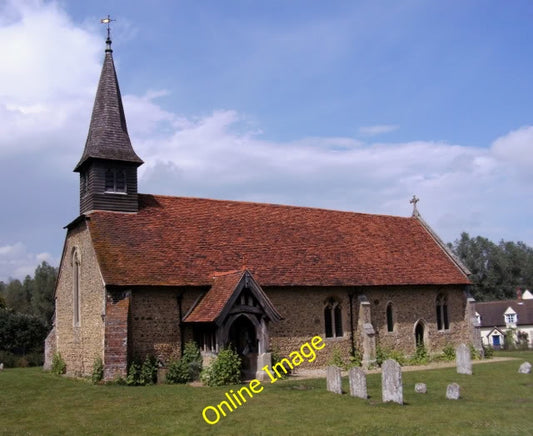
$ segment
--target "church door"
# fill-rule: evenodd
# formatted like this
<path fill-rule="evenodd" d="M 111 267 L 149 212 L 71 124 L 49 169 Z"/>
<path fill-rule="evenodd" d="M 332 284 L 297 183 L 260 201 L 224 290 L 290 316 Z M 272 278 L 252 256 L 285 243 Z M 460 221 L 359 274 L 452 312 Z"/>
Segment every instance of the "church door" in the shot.
<path fill-rule="evenodd" d="M 257 364 L 258 342 L 255 325 L 246 317 L 248 316 L 241 315 L 232 322 L 229 333 L 229 342 L 233 349 L 238 353 L 242 360 L 243 374 L 245 378 L 249 378 L 254 377 L 257 370 Z"/>

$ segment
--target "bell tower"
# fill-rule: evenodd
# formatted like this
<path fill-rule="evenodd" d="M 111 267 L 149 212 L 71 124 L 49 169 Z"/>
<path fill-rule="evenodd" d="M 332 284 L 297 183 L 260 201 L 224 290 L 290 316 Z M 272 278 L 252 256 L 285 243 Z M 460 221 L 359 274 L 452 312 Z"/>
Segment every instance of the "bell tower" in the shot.
<path fill-rule="evenodd" d="M 105 56 L 92 113 L 88 135 L 82 157 L 73 171 L 80 173 L 80 215 L 95 210 L 102 210 L 122 212 L 138 212 L 137 168 L 144 163 L 133 149 L 128 133 L 120 91 L 113 60 L 108 17 L 107 21 L 101 20 L 108 24 L 108 36 L 106 42 Z"/>

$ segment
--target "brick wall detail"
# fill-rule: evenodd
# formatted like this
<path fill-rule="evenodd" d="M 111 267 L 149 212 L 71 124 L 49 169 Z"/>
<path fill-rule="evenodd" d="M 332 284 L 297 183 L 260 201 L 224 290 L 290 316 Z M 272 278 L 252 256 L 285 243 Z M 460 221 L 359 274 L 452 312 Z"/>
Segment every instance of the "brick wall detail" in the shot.
<path fill-rule="evenodd" d="M 128 361 L 128 323 L 131 295 L 131 291 L 108 291 L 106 297 L 105 333 L 104 356 L 104 380 L 111 380 L 118 377 L 127 377 Z"/>

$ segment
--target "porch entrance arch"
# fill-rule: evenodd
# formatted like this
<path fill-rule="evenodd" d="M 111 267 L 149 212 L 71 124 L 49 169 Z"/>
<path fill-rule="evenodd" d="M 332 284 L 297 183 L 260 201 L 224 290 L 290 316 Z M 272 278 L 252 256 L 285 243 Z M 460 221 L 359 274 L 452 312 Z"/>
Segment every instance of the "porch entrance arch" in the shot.
<path fill-rule="evenodd" d="M 241 357 L 250 353 L 257 353 L 258 345 L 256 328 L 247 316 L 241 315 L 233 321 L 230 327 L 228 341 L 233 348 Z"/>
<path fill-rule="evenodd" d="M 245 377 L 254 377 L 257 370 L 257 357 L 259 345 L 258 334 L 257 328 L 259 325 L 253 322 L 249 317 L 244 314 L 241 314 L 234 319 L 231 323 L 227 340 L 229 345 L 236 351 L 241 358 L 242 362 L 242 370 Z"/>

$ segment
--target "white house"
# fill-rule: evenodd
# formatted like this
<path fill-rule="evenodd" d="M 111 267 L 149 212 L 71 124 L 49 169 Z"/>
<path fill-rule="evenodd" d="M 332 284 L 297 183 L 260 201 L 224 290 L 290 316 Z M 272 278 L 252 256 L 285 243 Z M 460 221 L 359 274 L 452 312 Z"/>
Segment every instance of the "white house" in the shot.
<path fill-rule="evenodd" d="M 496 349 L 503 348 L 505 340 L 505 333 L 510 330 L 513 331 L 513 336 L 516 344 L 527 339 L 528 347 L 533 347 L 533 294 L 527 289 L 523 294 L 519 292 L 517 300 L 506 300 L 476 303 L 476 316 L 480 330 L 482 341 L 485 346 L 490 346 Z"/>

